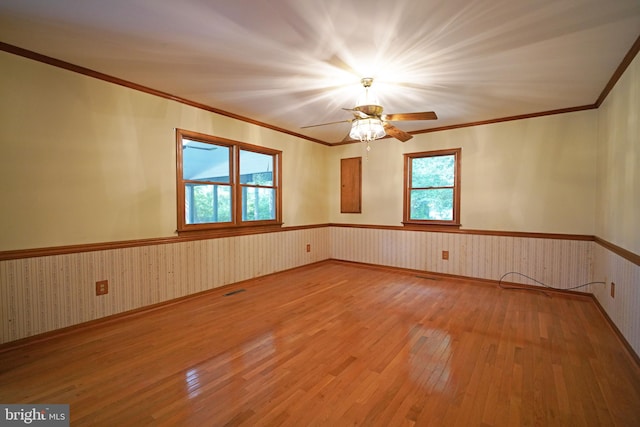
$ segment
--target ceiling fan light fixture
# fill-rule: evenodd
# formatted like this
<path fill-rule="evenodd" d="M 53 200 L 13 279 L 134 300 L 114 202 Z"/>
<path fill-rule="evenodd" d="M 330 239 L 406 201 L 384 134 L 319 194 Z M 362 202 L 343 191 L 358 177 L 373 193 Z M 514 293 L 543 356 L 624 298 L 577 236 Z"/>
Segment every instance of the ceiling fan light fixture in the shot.
<path fill-rule="evenodd" d="M 384 137 L 386 135 L 382 120 L 375 118 L 367 118 L 365 119 L 357 119 L 353 120 L 351 130 L 349 135 L 352 139 L 361 141 L 362 142 L 367 142 Z"/>
<path fill-rule="evenodd" d="M 370 149 L 369 142 L 381 138 L 388 135 L 402 142 L 410 140 L 413 136 L 391 124 L 390 121 L 399 121 L 436 120 L 437 116 L 434 111 L 423 112 L 387 114 L 383 115 L 383 108 L 375 97 L 369 90 L 373 82 L 373 78 L 363 78 L 361 82 L 364 89 L 364 93 L 353 108 L 343 108 L 343 110 L 351 112 L 354 117 L 353 119 L 307 126 L 303 126 L 303 128 L 313 127 L 345 122 L 351 122 L 351 128 L 349 134 L 342 141 L 351 140 L 366 142 L 368 152 Z"/>

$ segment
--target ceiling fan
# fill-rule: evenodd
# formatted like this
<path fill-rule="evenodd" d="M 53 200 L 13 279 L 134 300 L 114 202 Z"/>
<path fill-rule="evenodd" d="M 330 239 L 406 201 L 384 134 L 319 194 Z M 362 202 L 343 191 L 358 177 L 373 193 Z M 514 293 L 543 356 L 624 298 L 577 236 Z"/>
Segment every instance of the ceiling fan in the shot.
<path fill-rule="evenodd" d="M 313 125 L 305 126 L 301 128 L 307 128 L 347 122 L 351 122 L 351 129 L 349 133 L 342 141 L 356 140 L 367 142 L 384 137 L 386 134 L 403 142 L 407 141 L 414 136 L 396 127 L 388 122 L 398 121 L 437 120 L 437 115 L 433 112 L 400 113 L 390 114 L 382 114 L 383 108 L 378 101 L 369 91 L 373 82 L 373 78 L 362 78 L 361 82 L 365 90 L 364 94 L 358 100 L 355 107 L 351 108 L 342 108 L 354 114 L 352 119 Z"/>

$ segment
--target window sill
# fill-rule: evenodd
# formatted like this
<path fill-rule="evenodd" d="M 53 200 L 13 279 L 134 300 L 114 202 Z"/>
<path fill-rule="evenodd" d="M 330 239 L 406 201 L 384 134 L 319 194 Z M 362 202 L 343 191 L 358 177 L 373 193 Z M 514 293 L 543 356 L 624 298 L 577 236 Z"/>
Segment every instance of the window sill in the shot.
<path fill-rule="evenodd" d="M 417 222 L 403 222 L 402 224 L 406 230 L 419 230 L 423 231 L 428 230 L 439 231 L 456 229 L 455 230 L 462 228 L 460 223 L 442 222 L 425 223 Z"/>
<path fill-rule="evenodd" d="M 232 226 L 209 228 L 198 228 L 183 230 L 177 230 L 178 237 L 188 236 L 206 239 L 207 238 L 217 238 L 239 236 L 245 235 L 266 233 L 280 230 L 283 225 L 282 221 L 277 223 L 261 224 L 253 224 L 236 226 Z"/>

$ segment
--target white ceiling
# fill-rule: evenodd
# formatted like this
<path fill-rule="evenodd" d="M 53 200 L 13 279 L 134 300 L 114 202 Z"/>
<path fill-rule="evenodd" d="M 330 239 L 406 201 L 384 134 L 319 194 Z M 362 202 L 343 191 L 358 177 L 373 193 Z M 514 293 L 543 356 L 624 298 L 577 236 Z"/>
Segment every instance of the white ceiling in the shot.
<path fill-rule="evenodd" d="M 341 141 L 350 127 L 345 123 L 307 129 L 302 126 L 352 118 L 342 107 L 352 107 L 361 91 L 360 78 L 375 77 L 373 87 L 387 113 L 436 111 L 438 121 L 394 122 L 401 130 L 414 131 L 594 104 L 640 33 L 640 0 L 247 0 L 6 0 L 0 3 L 0 41 L 208 106 L 331 143 Z"/>

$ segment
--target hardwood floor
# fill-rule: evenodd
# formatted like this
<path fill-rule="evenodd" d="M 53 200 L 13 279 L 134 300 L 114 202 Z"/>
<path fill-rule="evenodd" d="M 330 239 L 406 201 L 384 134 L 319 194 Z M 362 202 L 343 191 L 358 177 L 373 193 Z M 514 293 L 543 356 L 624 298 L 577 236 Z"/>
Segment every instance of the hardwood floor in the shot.
<path fill-rule="evenodd" d="M 548 296 L 535 292 L 504 290 L 491 285 L 459 280 L 436 280 L 386 270 L 335 262 L 327 262 L 223 288 L 159 309 L 105 323 L 0 353 L 0 403 L 69 403 L 73 426 L 195 426 L 254 425 L 473 426 L 609 426 L 640 426 L 640 372 L 590 299 L 582 297 Z M 223 296 L 242 287 L 245 291 Z"/>

